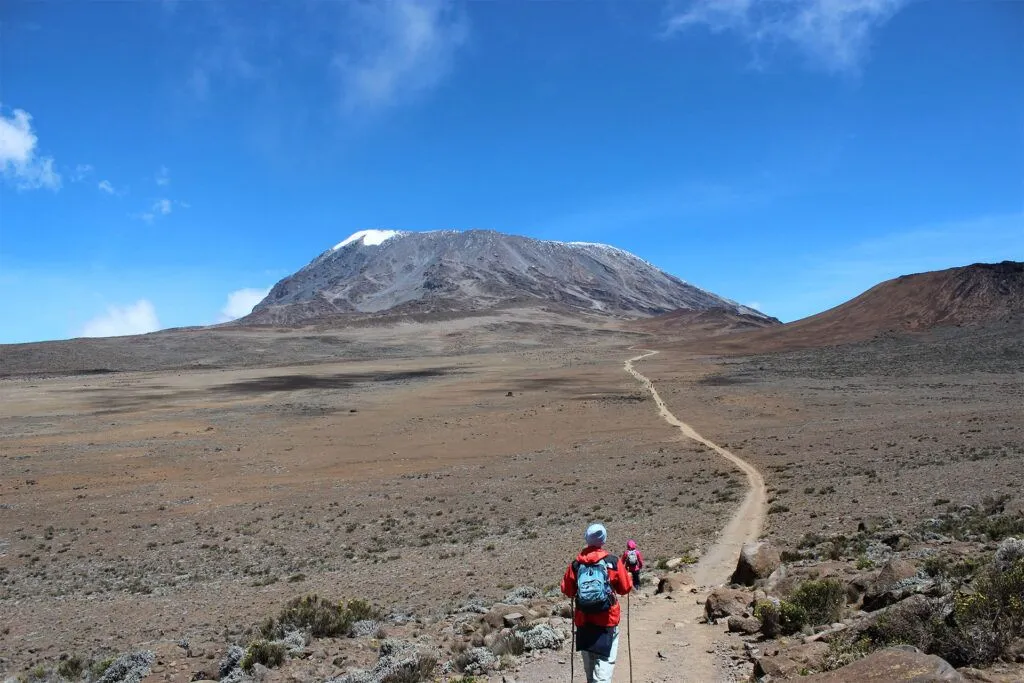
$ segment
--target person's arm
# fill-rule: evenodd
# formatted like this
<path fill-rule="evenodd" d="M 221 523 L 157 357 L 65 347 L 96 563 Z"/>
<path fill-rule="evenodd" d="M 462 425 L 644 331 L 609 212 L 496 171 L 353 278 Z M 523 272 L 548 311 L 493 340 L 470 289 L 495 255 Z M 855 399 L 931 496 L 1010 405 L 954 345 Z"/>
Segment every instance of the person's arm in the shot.
<path fill-rule="evenodd" d="M 625 595 L 631 591 L 633 587 L 632 577 L 630 572 L 626 568 L 625 564 L 621 559 L 617 561 L 614 575 L 611 579 L 612 588 L 618 595 Z"/>
<path fill-rule="evenodd" d="M 561 583 L 561 592 L 568 597 L 573 599 L 576 597 L 577 589 L 577 585 L 575 573 L 572 564 L 570 563 L 566 570 Z"/>
<path fill-rule="evenodd" d="M 637 553 L 638 561 L 638 570 L 643 568 L 645 566 L 644 559 L 642 553 L 638 549 Z"/>

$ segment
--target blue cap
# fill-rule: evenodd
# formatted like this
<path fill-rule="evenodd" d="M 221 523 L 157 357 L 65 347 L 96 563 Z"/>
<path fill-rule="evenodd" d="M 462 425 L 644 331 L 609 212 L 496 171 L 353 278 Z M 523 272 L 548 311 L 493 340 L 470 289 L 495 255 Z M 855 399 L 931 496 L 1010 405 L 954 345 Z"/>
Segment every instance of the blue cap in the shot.
<path fill-rule="evenodd" d="M 604 526 L 599 523 L 592 523 L 587 529 L 585 535 L 585 541 L 590 546 L 600 547 L 604 545 L 607 539 L 607 532 Z"/>

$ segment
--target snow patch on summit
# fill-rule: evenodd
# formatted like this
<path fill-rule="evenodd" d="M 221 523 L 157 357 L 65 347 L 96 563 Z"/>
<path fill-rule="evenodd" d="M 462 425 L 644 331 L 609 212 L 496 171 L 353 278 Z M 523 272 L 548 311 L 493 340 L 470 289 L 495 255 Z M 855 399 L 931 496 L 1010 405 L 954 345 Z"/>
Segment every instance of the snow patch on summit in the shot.
<path fill-rule="evenodd" d="M 364 246 L 377 246 L 396 236 L 403 234 L 399 231 L 391 230 L 370 230 L 358 231 L 333 247 L 332 252 L 354 242 L 361 241 Z"/>

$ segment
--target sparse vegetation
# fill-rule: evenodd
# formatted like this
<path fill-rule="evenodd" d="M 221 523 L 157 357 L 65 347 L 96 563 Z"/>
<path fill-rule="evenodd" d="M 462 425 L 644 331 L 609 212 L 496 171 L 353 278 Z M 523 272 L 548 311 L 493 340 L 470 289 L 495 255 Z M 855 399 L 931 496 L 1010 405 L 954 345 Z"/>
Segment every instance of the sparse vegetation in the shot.
<path fill-rule="evenodd" d="M 302 630 L 317 638 L 350 636 L 352 626 L 355 622 L 379 618 L 379 612 L 367 602 L 360 600 L 350 600 L 347 604 L 342 602 L 334 603 L 313 594 L 296 598 L 289 602 L 277 618 L 269 618 L 260 627 L 260 631 L 264 637 L 271 639 L 282 638 L 289 631 Z"/>
<path fill-rule="evenodd" d="M 796 588 L 791 597 L 792 603 L 803 611 L 807 624 L 813 626 L 832 623 L 837 621 L 841 618 L 846 599 L 845 587 L 838 581 L 831 579 L 805 581 Z"/>
<path fill-rule="evenodd" d="M 777 604 L 769 599 L 756 603 L 753 615 L 762 623 L 762 633 L 769 638 L 774 638 L 780 635 L 789 635 L 800 631 L 806 623 L 806 614 L 802 608 L 790 602 L 782 600 Z"/>
<path fill-rule="evenodd" d="M 269 668 L 273 668 L 283 664 L 287 656 L 287 650 L 283 644 L 269 641 L 264 639 L 258 639 L 248 647 L 239 665 L 245 672 L 251 672 L 256 664 L 260 664 Z"/>
<path fill-rule="evenodd" d="M 86 670 L 86 662 L 79 655 L 72 655 L 60 661 L 57 668 L 57 674 L 62 678 L 69 680 L 78 680 Z"/>

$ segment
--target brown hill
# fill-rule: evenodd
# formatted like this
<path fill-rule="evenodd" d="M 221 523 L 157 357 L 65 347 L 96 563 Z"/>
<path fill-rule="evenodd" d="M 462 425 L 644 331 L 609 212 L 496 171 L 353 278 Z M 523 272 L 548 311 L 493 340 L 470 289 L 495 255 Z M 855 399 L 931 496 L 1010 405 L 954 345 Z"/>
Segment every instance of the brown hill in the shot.
<path fill-rule="evenodd" d="M 967 326 L 991 322 L 1003 322 L 1024 319 L 1024 262 L 1006 261 L 992 264 L 980 264 L 903 276 L 883 282 L 844 304 L 815 315 L 780 326 L 696 343 L 700 350 L 719 353 L 741 353 L 779 351 L 833 345 L 866 340 L 882 334 L 919 332 L 942 326 Z"/>

